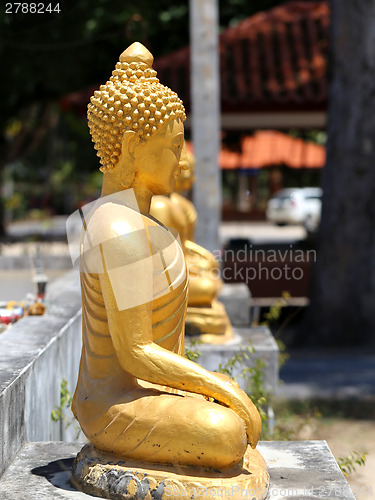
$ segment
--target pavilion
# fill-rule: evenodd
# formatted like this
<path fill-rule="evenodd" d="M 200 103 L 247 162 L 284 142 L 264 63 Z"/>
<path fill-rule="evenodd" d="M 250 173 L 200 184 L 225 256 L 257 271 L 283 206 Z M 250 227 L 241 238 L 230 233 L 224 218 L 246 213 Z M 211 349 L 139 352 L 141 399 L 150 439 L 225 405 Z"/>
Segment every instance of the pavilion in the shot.
<path fill-rule="evenodd" d="M 319 183 L 318 171 L 325 163 L 325 147 L 280 132 L 293 130 L 303 137 L 306 130 L 325 130 L 328 94 L 328 51 L 330 16 L 330 9 L 327 1 L 291 1 L 280 6 L 256 14 L 223 32 L 219 40 L 220 60 L 222 149 L 219 159 L 224 181 L 224 216 L 241 218 L 264 211 L 266 201 L 269 195 L 286 183 L 296 184 Z M 190 98 L 190 47 L 185 47 L 154 61 L 154 66 L 161 81 L 177 92 L 184 102 L 188 117 L 186 128 L 189 130 Z M 305 175 L 296 175 L 290 169 L 304 169 Z M 262 171 L 263 167 L 268 167 L 266 176 Z"/>

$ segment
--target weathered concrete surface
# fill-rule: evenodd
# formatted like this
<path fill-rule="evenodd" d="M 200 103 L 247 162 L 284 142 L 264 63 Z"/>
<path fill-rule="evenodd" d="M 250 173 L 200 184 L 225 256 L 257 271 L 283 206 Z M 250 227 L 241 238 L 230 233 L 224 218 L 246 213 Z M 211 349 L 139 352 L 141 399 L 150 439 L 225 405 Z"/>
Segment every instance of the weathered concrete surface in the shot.
<path fill-rule="evenodd" d="M 247 390 L 248 379 L 239 376 L 243 368 L 247 367 L 251 368 L 255 366 L 258 359 L 265 363 L 262 369 L 266 389 L 272 393 L 276 393 L 278 386 L 278 347 L 272 334 L 267 327 L 259 327 L 251 328 L 239 327 L 233 329 L 235 336 L 224 344 L 217 345 L 201 343 L 193 347 L 193 350 L 200 353 L 197 362 L 206 369 L 211 371 L 218 370 L 220 364 L 224 366 L 226 362 L 248 347 L 253 348 L 254 352 L 250 355 L 248 359 L 244 358 L 243 362 L 236 365 L 233 370 L 233 376 L 238 377 L 238 383 L 243 390 Z M 185 341 L 186 346 L 190 347 L 190 338 L 186 336 Z"/>
<path fill-rule="evenodd" d="M 271 483 L 268 499 L 308 500 L 317 498 L 347 500 L 355 498 L 345 478 L 325 441 L 304 441 L 288 442 L 260 442 L 259 449 L 267 463 L 271 477 Z"/>
<path fill-rule="evenodd" d="M 218 300 L 224 304 L 226 311 L 233 326 L 250 326 L 250 301 L 251 295 L 248 286 L 244 283 L 234 283 L 232 284 L 224 284 L 222 289 L 219 295 Z"/>
<path fill-rule="evenodd" d="M 312 500 L 316 499 L 335 500 L 351 500 L 355 499 L 346 480 L 340 470 L 325 441 L 307 441 L 303 442 L 260 442 L 257 448 L 266 460 L 270 475 L 269 500 Z M 5 500 L 82 500 L 90 498 L 96 498 L 78 491 L 70 484 L 71 470 L 74 458 L 80 450 L 82 445 L 78 444 L 56 442 L 54 443 L 27 443 L 20 452 L 17 458 L 0 480 L 0 499 Z M 231 490 L 222 493 L 222 498 L 231 498 Z M 253 498 L 244 491 L 243 498 Z"/>
<path fill-rule="evenodd" d="M 64 423 L 51 421 L 51 413 L 60 403 L 60 388 L 63 378 L 67 380 L 70 391 L 75 389 L 81 349 L 81 304 L 79 284 L 79 273 L 72 271 L 50 285 L 47 304 L 47 313 L 43 316 L 26 317 L 17 322 L 0 335 L 0 440 L 2 444 L 0 452 L 0 476 L 12 461 L 19 448 L 28 440 L 45 441 L 66 439 L 73 441 L 76 431 L 73 424 L 66 432 Z"/>

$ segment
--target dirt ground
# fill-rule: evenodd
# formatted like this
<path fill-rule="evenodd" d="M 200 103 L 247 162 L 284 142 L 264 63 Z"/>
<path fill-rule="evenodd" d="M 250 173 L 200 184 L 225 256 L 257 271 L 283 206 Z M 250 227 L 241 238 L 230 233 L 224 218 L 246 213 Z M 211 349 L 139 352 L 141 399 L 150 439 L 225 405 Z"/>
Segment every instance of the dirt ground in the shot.
<path fill-rule="evenodd" d="M 357 467 L 355 472 L 349 474 L 347 479 L 357 500 L 374 500 L 375 496 L 375 422 L 366 420 L 328 419 L 320 419 L 318 420 L 314 439 L 325 439 L 336 459 L 347 456 L 355 450 L 360 453 L 368 453 L 365 466 Z"/>

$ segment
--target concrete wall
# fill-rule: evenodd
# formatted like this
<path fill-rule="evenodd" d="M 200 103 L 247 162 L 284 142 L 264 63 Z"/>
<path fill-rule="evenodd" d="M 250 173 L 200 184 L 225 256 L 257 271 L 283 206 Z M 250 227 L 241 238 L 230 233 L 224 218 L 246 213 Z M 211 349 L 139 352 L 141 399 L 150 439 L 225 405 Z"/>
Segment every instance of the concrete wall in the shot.
<path fill-rule="evenodd" d="M 1 444 L 0 455 L 0 476 L 10 464 L 25 441 L 51 441 L 60 440 L 73 441 L 77 432 L 74 423 L 65 430 L 65 423 L 52 421 L 51 413 L 60 403 L 60 386 L 63 379 L 67 380 L 69 389 L 73 394 L 77 378 L 81 348 L 81 303 L 79 283 L 79 274 L 74 270 L 49 285 L 46 305 L 47 309 L 46 315 L 39 317 L 26 317 L 13 325 L 0 335 L 0 440 Z M 67 413 L 70 419 L 72 414 L 68 409 Z"/>

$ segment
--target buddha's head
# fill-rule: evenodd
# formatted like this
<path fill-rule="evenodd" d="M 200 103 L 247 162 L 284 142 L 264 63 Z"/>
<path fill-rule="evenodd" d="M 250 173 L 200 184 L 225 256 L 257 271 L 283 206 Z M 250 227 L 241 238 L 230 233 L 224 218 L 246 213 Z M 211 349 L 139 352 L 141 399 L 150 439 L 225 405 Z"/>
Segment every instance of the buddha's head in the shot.
<path fill-rule="evenodd" d="M 167 87 L 162 85 L 156 77 L 156 71 L 152 69 L 153 56 L 144 46 L 137 42 L 127 48 L 122 54 L 110 79 L 95 92 L 88 107 L 88 119 L 90 131 L 101 165 L 100 170 L 105 173 L 110 172 L 117 164 L 123 148 L 125 132 L 132 132 L 127 136 L 133 136 L 140 144 L 145 142 L 175 121 L 180 122 L 186 119 L 184 107 L 177 94 Z"/>
<path fill-rule="evenodd" d="M 195 158 L 193 154 L 187 149 L 185 141 L 183 148 L 180 161 L 182 168 L 181 172 L 176 182 L 175 191 L 181 193 L 191 190 L 195 182 L 195 176 L 194 172 L 195 168 Z"/>

